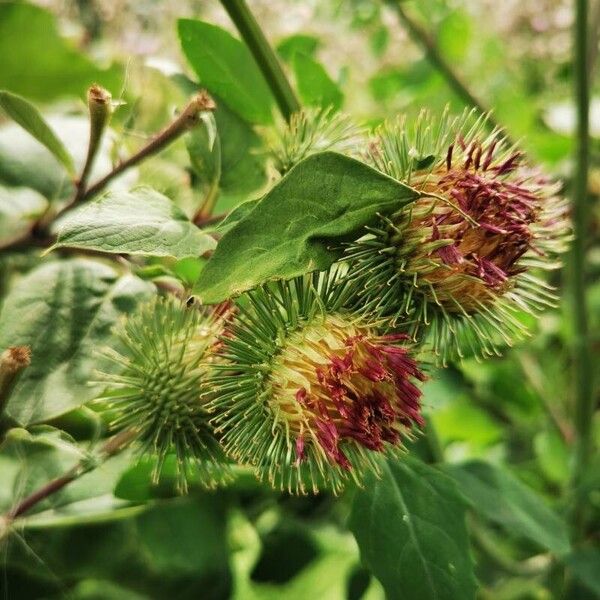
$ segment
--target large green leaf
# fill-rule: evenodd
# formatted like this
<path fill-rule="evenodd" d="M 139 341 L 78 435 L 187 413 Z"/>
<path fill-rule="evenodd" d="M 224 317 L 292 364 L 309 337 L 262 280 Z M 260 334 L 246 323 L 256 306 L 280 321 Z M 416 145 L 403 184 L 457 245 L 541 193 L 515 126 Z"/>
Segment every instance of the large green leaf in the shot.
<path fill-rule="evenodd" d="M 475 583 L 465 520 L 466 505 L 452 480 L 436 469 L 406 456 L 400 459 L 382 462 L 383 472 L 380 480 L 373 474 L 368 477 L 362 490 L 357 491 L 351 514 L 350 525 L 358 543 L 363 561 L 383 585 L 390 600 L 466 600 L 474 597 Z"/>
<path fill-rule="evenodd" d="M 0 184 L 0 248 L 21 237 L 29 231 L 37 218 L 43 214 L 48 204 L 47 200 L 41 195 L 33 190 L 25 188 L 6 188 Z"/>
<path fill-rule="evenodd" d="M 25 425 L 46 420 L 66 412 L 88 401 L 98 393 L 98 386 L 90 385 L 90 380 L 97 379 L 97 370 L 113 368 L 109 362 L 101 358 L 98 351 L 109 342 L 112 327 L 120 316 L 133 310 L 139 300 L 149 297 L 153 289 L 152 285 L 130 275 L 121 276 L 113 267 L 91 260 L 76 259 L 46 263 L 35 269 L 19 280 L 6 297 L 0 315 L 0 348 L 16 345 L 29 345 L 32 350 L 32 363 L 23 373 L 8 403 L 7 413 L 20 424 Z"/>
<path fill-rule="evenodd" d="M 271 109 L 273 98 L 269 89 L 249 50 L 243 43 L 221 28 L 202 21 L 183 19 L 178 21 L 178 33 L 183 52 L 204 86 L 221 97 L 224 102 L 248 122 L 264 124 L 272 121 Z"/>
<path fill-rule="evenodd" d="M 298 164 L 257 203 L 255 207 L 224 235 L 199 278 L 195 290 L 205 303 L 216 303 L 272 279 L 286 279 L 308 272 L 327 268 L 340 256 L 339 243 L 356 235 L 380 213 L 388 212 L 401 206 L 416 198 L 417 192 L 358 161 L 332 152 L 326 152 L 310 156 Z"/>
<path fill-rule="evenodd" d="M 201 255 L 217 246 L 215 240 L 195 226 L 176 205 L 163 195 L 148 187 L 140 187 L 128 192 L 109 192 L 69 212 L 56 225 L 57 241 L 53 248 L 62 247 L 70 247 L 96 250 L 104 252 L 182 258 Z"/>
<path fill-rule="evenodd" d="M 344 98 L 343 94 L 337 85 L 330 77 L 322 65 L 309 55 L 298 52 L 294 54 L 292 62 L 298 90 L 302 99 L 307 105 L 325 108 L 331 107 L 336 110 L 340 108 Z"/>
<path fill-rule="evenodd" d="M 43 118 L 35 106 L 23 98 L 4 90 L 0 90 L 0 105 L 5 112 L 10 117 L 50 151 L 64 166 L 71 175 L 75 174 L 73 160 L 61 141 Z"/>
<path fill-rule="evenodd" d="M 0 55 L 2 59 L 2 68 L 0 68 L 0 88 L 4 88 L 32 99 L 48 102 L 58 97 L 71 96 L 83 97 L 88 86 L 97 82 L 117 96 L 123 84 L 123 76 L 121 67 L 100 68 L 82 54 L 71 44 L 60 37 L 54 16 L 43 8 L 24 2 L 2 2 L 0 6 Z"/>
<path fill-rule="evenodd" d="M 480 460 L 474 460 L 457 465 L 448 465 L 444 468 L 458 483 L 462 494 L 472 505 L 474 510 L 489 520 L 505 527 L 507 531 L 517 536 L 523 536 L 558 555 L 566 554 L 570 548 L 567 528 L 564 522 L 545 502 L 540 496 L 502 468 Z"/>

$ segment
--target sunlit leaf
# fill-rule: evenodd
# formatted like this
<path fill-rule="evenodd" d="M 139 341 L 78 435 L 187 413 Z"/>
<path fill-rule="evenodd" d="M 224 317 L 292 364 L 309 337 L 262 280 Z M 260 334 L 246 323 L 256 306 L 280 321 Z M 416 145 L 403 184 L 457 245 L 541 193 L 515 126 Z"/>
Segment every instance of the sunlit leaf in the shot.
<path fill-rule="evenodd" d="M 52 153 L 16 124 L 11 121 L 0 127 L 0 183 L 8 186 L 27 187 L 34 189 L 50 200 L 63 200 L 73 194 L 74 190 L 72 179 Z M 81 172 L 87 152 L 89 129 L 88 119 L 83 116 L 51 115 L 44 118 L 55 134 L 59 135 L 67 150 L 74 160 L 76 172 Z M 108 130 L 104 136 L 90 175 L 90 181 L 94 181 L 112 169 L 111 151 L 115 137 L 112 131 Z M 108 189 L 121 189 L 132 186 L 136 178 L 136 170 L 133 169 L 112 181 Z"/>
<path fill-rule="evenodd" d="M 35 222 L 44 212 L 48 205 L 47 200 L 34 190 L 23 188 L 8 188 L 0 185 L 0 247 L 19 239 L 29 231 Z"/>
<path fill-rule="evenodd" d="M 33 105 L 24 98 L 4 90 L 0 90 L 0 106 L 6 114 L 49 150 L 63 165 L 70 174 L 75 174 L 73 160 L 61 141 L 47 123 L 34 105 Z"/>
<path fill-rule="evenodd" d="M 344 96 L 338 86 L 330 77 L 323 66 L 309 55 L 300 52 L 296 52 L 293 57 L 292 62 L 299 93 L 305 103 L 310 106 L 339 109 L 343 102 Z"/>
<path fill-rule="evenodd" d="M 179 19 L 178 24 L 179 37 L 184 54 L 199 78 L 201 84 L 222 98 L 232 110 L 251 123 L 270 123 L 272 119 L 271 109 L 273 98 L 269 89 L 249 50 L 243 43 L 221 28 L 202 21 Z"/>
<path fill-rule="evenodd" d="M 190 222 L 180 209 L 166 197 L 147 187 L 140 187 L 128 192 L 109 192 L 67 213 L 56 225 L 57 241 L 53 248 L 70 247 L 96 250 L 109 253 L 121 253 L 152 256 L 168 256 L 178 258 L 198 256 L 215 247 L 216 243 L 214 239 Z"/>

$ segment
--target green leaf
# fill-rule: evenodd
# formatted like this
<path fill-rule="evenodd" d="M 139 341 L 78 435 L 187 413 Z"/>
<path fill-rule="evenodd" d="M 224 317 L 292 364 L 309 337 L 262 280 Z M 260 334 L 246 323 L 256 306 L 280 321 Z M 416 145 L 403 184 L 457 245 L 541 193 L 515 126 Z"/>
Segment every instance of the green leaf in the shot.
<path fill-rule="evenodd" d="M 220 164 L 219 173 L 219 197 L 216 212 L 227 211 L 235 206 L 243 199 L 266 184 L 266 154 L 261 137 L 256 133 L 251 125 L 227 107 L 218 95 L 213 94 L 217 107 L 212 113 L 216 123 Z M 212 152 L 207 152 L 206 131 L 198 137 L 204 138 L 205 150 L 201 145 L 199 157 L 202 161 L 200 165 L 194 164 L 192 153 L 198 148 L 187 146 L 193 166 L 204 187 L 216 169 L 216 146 Z M 177 74 L 171 78 L 188 94 L 195 93 L 200 87 L 183 75 Z M 187 139 L 194 137 L 199 128 L 195 128 L 189 134 Z"/>
<path fill-rule="evenodd" d="M 111 253 L 182 258 L 201 255 L 216 246 L 215 240 L 191 223 L 180 209 L 166 197 L 147 187 L 140 187 L 128 192 L 109 192 L 67 213 L 56 225 L 57 241 L 53 248 L 66 247 L 81 248 Z"/>
<path fill-rule="evenodd" d="M 577 550 L 565 557 L 564 562 L 568 565 L 575 576 L 591 591 L 598 597 L 600 597 L 600 550 L 590 547 Z"/>
<path fill-rule="evenodd" d="M 11 118 L 43 145 L 63 164 L 69 174 L 74 175 L 75 171 L 72 157 L 70 155 L 63 144 L 43 118 L 35 106 L 33 105 L 24 98 L 4 90 L 0 90 L 0 105 L 7 115 Z"/>
<path fill-rule="evenodd" d="M 109 581 L 96 579 L 85 579 L 68 592 L 71 600 L 147 600 L 147 596 L 142 595 L 113 583 Z"/>
<path fill-rule="evenodd" d="M 156 571 L 170 575 L 188 574 L 197 576 L 208 571 L 220 572 L 227 569 L 228 552 L 225 534 L 225 502 L 214 495 L 204 494 L 198 497 L 185 499 L 165 505 L 158 505 L 137 517 L 136 521 L 141 551 L 148 556 L 151 564 Z"/>
<path fill-rule="evenodd" d="M 356 492 L 349 525 L 358 543 L 363 561 L 381 582 L 386 592 L 386 597 L 392 600 L 453 600 L 457 599 L 466 600 L 474 597 L 475 583 L 465 520 L 466 506 L 453 481 L 443 473 L 408 456 L 383 462 L 383 473 L 380 479 L 373 474 L 366 479 L 364 488 Z"/>
<path fill-rule="evenodd" d="M 46 210 L 48 203 L 44 197 L 33 190 L 25 188 L 6 188 L 0 184 L 0 247 L 19 239 L 30 230 L 34 223 Z"/>
<path fill-rule="evenodd" d="M 100 84 L 117 97 L 123 85 L 123 73 L 121 67 L 100 68 L 59 35 L 55 17 L 48 11 L 40 7 L 24 2 L 2 2 L 0 6 L 0 55 L 2 59 L 2 67 L 0 71 L 0 87 L 32 99 L 48 102 L 60 97 L 71 96 L 84 97 L 87 87 L 94 83 Z"/>
<path fill-rule="evenodd" d="M 7 414 L 23 426 L 53 418 L 85 403 L 98 394 L 99 387 L 89 383 L 97 378 L 96 371 L 114 368 L 110 362 L 100 356 L 100 349 L 109 343 L 112 327 L 122 315 L 134 309 L 139 300 L 148 298 L 154 290 L 154 286 L 130 275 L 121 276 L 110 266 L 92 260 L 77 259 L 46 263 L 30 272 L 18 281 L 5 298 L 0 315 L 0 348 L 16 345 L 29 345 L 32 350 L 32 363 L 24 371 L 7 405 Z"/>
<path fill-rule="evenodd" d="M 198 76 L 202 85 L 221 97 L 228 106 L 246 120 L 252 123 L 269 124 L 272 120 L 271 110 L 273 98 L 269 89 L 249 50 L 243 43 L 221 28 L 198 20 L 179 19 L 178 24 L 179 39 L 184 53 L 190 64 Z"/>
<path fill-rule="evenodd" d="M 192 169 L 197 179 L 194 184 L 195 189 L 200 189 L 203 202 L 213 200 L 218 193 L 221 176 L 221 139 L 218 132 L 214 115 L 211 113 L 206 116 L 203 126 L 194 128 L 184 137 Z"/>
<path fill-rule="evenodd" d="M 465 442 L 474 447 L 485 447 L 497 442 L 502 436 L 503 430 L 485 411 L 475 406 L 469 398 L 463 395 L 432 412 L 431 417 L 439 434 L 444 440 L 449 442 L 458 441 Z M 430 398 L 433 397 L 424 392 L 425 397 Z"/>
<path fill-rule="evenodd" d="M 295 34 L 282 39 L 277 45 L 277 52 L 285 62 L 291 62 L 294 55 L 298 52 L 302 53 L 308 56 L 313 57 L 320 45 L 320 40 L 316 37 L 310 35 L 300 34 Z"/>
<path fill-rule="evenodd" d="M 340 108 L 343 102 L 344 98 L 343 94 L 337 85 L 329 76 L 323 66 L 311 57 L 300 52 L 295 52 L 293 59 L 293 68 L 299 93 L 305 104 L 312 106 L 318 106 L 324 108 L 332 107 L 336 110 Z"/>
<path fill-rule="evenodd" d="M 221 172 L 220 187 L 223 197 L 236 199 L 243 198 L 261 188 L 267 181 L 265 161 L 266 157 L 262 140 L 248 123 L 221 103 L 216 97 L 218 105 L 215 116 L 221 144 Z M 227 206 L 222 200 L 219 204 L 219 210 L 225 210 L 231 206 L 231 200 Z"/>
<path fill-rule="evenodd" d="M 64 199 L 72 195 L 74 190 L 72 180 L 55 156 L 18 125 L 11 121 L 0 127 L 0 183 L 10 186 L 29 187 L 34 189 L 50 200 Z M 80 173 L 86 157 L 89 133 L 89 119 L 82 116 L 65 116 L 53 115 L 44 118 L 52 130 L 60 133 L 60 137 L 75 162 L 75 170 Z M 90 178 L 93 181 L 112 169 L 111 149 L 114 142 L 114 133 L 109 129 L 103 137 L 100 149 L 96 157 Z M 125 186 L 129 187 L 135 182 L 136 172 L 133 170 L 114 180 L 109 189 L 120 189 Z"/>
<path fill-rule="evenodd" d="M 548 430 L 546 431 L 541 431 L 535 435 L 534 442 L 534 448 L 537 459 L 541 469 L 545 476 L 552 482 L 559 485 L 563 485 L 567 483 L 570 473 L 569 465 L 570 455 L 569 450 L 564 440 L 556 430 Z"/>
<path fill-rule="evenodd" d="M 240 204 L 234 209 L 219 223 L 212 228 L 212 231 L 216 232 L 222 235 L 229 231 L 236 224 L 243 219 L 257 206 L 261 199 L 255 199 L 253 200 L 249 200 Z"/>
<path fill-rule="evenodd" d="M 145 502 L 152 499 L 177 497 L 181 495 L 177 489 L 177 460 L 174 454 L 169 454 L 160 470 L 160 480 L 155 482 L 153 476 L 157 463 L 156 459 L 151 456 L 143 456 L 127 469 L 116 484 L 114 492 L 116 497 L 133 502 Z M 200 480 L 192 468 L 188 478 L 188 483 L 192 485 Z"/>
<path fill-rule="evenodd" d="M 287 279 L 310 271 L 326 269 L 340 256 L 339 242 L 357 236 L 364 226 L 372 222 L 378 213 L 384 213 L 401 207 L 417 197 L 417 192 L 358 161 L 332 152 L 325 152 L 310 156 L 296 165 L 221 239 L 215 252 L 200 275 L 194 291 L 207 303 L 216 303 L 272 279 Z"/>
<path fill-rule="evenodd" d="M 472 505 L 474 510 L 489 520 L 502 526 L 509 532 L 517 536 L 523 536 L 558 555 L 565 555 L 570 549 L 568 532 L 565 524 L 537 493 L 522 483 L 506 470 L 480 460 L 474 460 L 457 465 L 446 465 L 443 469 L 456 480 L 463 495 Z"/>

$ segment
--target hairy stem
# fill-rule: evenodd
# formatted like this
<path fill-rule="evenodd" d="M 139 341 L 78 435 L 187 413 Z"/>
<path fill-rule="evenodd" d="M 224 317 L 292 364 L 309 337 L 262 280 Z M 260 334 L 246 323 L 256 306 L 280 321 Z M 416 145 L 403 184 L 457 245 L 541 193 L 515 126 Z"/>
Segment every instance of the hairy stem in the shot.
<path fill-rule="evenodd" d="M 300 104 L 295 95 L 277 57 L 244 0 L 220 0 L 223 6 L 227 12 L 253 55 L 256 62 L 264 76 L 275 98 L 280 111 L 285 120 L 289 122 L 292 114 L 300 110 Z"/>
<path fill-rule="evenodd" d="M 574 424 L 576 433 L 574 463 L 572 478 L 572 484 L 575 495 L 573 510 L 573 525 L 575 539 L 584 535 L 584 510 L 585 496 L 579 492 L 580 484 L 588 466 L 593 448 L 592 431 L 592 419 L 594 410 L 593 387 L 593 370 L 588 323 L 588 312 L 585 280 L 588 213 L 589 127 L 589 87 L 587 61 L 588 7 L 587 0 L 576 0 L 576 19 L 574 29 L 574 54 L 575 98 L 577 109 L 577 128 L 575 162 L 573 178 L 572 203 L 573 224 L 575 237 L 570 258 L 570 269 L 574 336 L 572 349 L 575 387 L 575 407 Z"/>
<path fill-rule="evenodd" d="M 490 110 L 470 89 L 466 83 L 445 58 L 440 51 L 434 38 L 416 21 L 406 12 L 402 5 L 402 0 L 387 0 L 388 4 L 392 7 L 414 41 L 423 48 L 429 61 L 440 73 L 455 93 L 459 97 L 468 105 L 476 108 L 478 112 L 488 115 L 488 121 L 491 126 L 500 129 L 500 124 L 490 115 Z M 506 139 L 510 142 L 509 137 L 505 134 Z"/>
<path fill-rule="evenodd" d="M 83 201 L 90 199 L 104 189 L 108 183 L 121 174 L 149 157 L 158 153 L 196 125 L 200 119 L 200 113 L 209 110 L 214 110 L 216 106 L 213 99 L 205 92 L 199 92 L 187 105 L 176 119 L 151 139 L 148 143 L 132 156 L 116 165 L 108 174 L 88 188 L 78 200 Z M 72 208 L 73 202 L 62 211 Z"/>

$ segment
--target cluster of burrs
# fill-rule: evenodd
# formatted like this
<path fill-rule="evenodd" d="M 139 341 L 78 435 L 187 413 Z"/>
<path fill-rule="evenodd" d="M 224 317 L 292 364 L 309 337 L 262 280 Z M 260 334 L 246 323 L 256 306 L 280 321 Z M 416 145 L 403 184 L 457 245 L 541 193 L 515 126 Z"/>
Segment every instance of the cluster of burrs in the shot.
<path fill-rule="evenodd" d="M 122 372 L 107 377 L 108 389 L 101 399 L 114 415 L 114 428 L 135 430 L 140 452 L 156 456 L 156 478 L 167 455 L 175 454 L 183 489 L 191 471 L 207 486 L 227 481 L 229 460 L 250 466 L 275 487 L 294 493 L 341 491 L 348 480 L 359 484 L 365 470 L 378 471 L 378 456 L 399 450 L 422 424 L 420 383 L 425 379 L 423 363 L 436 362 L 441 365 L 467 354 L 481 359 L 526 334 L 523 313 L 535 314 L 556 302 L 551 288 L 531 270 L 558 267 L 557 256 L 566 249 L 569 232 L 567 207 L 553 183 L 526 163 L 522 154 L 495 131 L 487 134 L 485 118 L 474 119 L 471 112 L 452 120 L 446 112 L 437 123 L 424 112 L 410 131 L 403 120 L 382 127 L 371 142 L 361 141 L 360 130 L 343 117 L 320 113 L 297 115 L 274 147 L 274 164 L 283 173 L 307 155 L 327 148 L 360 155 L 373 167 L 419 191 L 414 202 L 382 216 L 346 246 L 342 260 L 328 271 L 265 284 L 220 307 L 203 307 L 173 299 L 157 299 L 130 318 L 120 330 L 121 350 L 109 352 Z"/>

